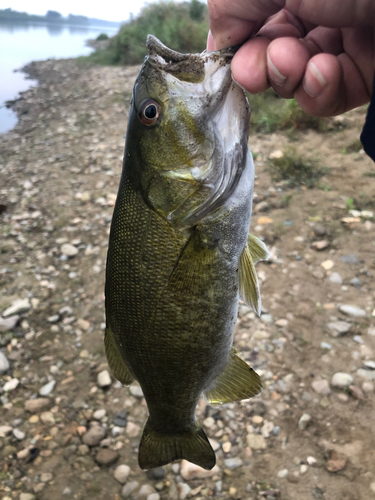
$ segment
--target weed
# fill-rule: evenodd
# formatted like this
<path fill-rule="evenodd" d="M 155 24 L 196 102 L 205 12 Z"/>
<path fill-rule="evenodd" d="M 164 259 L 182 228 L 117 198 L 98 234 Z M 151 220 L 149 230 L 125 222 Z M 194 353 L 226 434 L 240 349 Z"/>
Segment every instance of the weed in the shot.
<path fill-rule="evenodd" d="M 107 34 L 103 33 L 102 33 L 98 35 L 96 39 L 98 41 L 108 40 L 108 38 L 109 38 Z"/>
<path fill-rule="evenodd" d="M 290 204 L 294 195 L 292 194 L 286 194 L 280 199 L 279 206 L 281 208 L 287 208 Z"/>
<path fill-rule="evenodd" d="M 363 150 L 363 146 L 360 140 L 361 139 L 355 139 L 345 148 L 344 148 L 342 152 L 345 154 L 354 153 L 358 153 L 362 148 Z"/>
<path fill-rule="evenodd" d="M 354 208 L 354 202 L 353 198 L 349 198 L 346 203 L 346 207 L 348 211 L 353 210 Z"/>
<path fill-rule="evenodd" d="M 369 172 L 365 172 L 363 175 L 366 177 L 375 177 L 375 171 L 367 171 Z"/>
<path fill-rule="evenodd" d="M 284 151 L 283 156 L 279 158 L 273 158 L 268 160 L 268 169 L 273 181 L 280 181 L 285 180 L 290 187 L 305 185 L 310 189 L 316 185 L 323 175 L 327 174 L 328 169 L 320 166 L 317 160 L 310 158 L 305 159 L 299 155 L 295 148 L 291 147 L 287 147 Z"/>

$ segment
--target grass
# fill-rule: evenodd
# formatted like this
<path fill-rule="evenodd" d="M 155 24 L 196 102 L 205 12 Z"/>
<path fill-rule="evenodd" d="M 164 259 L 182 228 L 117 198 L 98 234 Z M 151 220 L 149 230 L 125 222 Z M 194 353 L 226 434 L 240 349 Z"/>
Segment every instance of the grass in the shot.
<path fill-rule="evenodd" d="M 293 147 L 289 146 L 284 150 L 282 158 L 273 158 L 268 160 L 268 170 L 273 181 L 285 181 L 289 187 L 294 187 L 304 185 L 309 188 L 316 186 L 324 175 L 328 173 L 328 169 L 319 165 L 317 160 L 310 158 L 304 158 L 298 154 L 297 150 Z"/>
<path fill-rule="evenodd" d="M 321 132 L 328 130 L 328 120 L 324 118 L 310 116 L 303 111 L 295 100 L 296 99 L 287 100 L 279 98 L 273 90 L 270 89 L 263 93 L 254 95 L 248 94 L 248 98 L 252 112 L 250 122 L 250 131 L 269 133 L 279 130 L 285 130 L 289 132 L 311 129 Z"/>
<path fill-rule="evenodd" d="M 344 148 L 342 152 L 345 154 L 356 153 L 358 153 L 362 148 L 363 150 L 363 146 L 359 138 L 354 140 L 345 148 Z"/>

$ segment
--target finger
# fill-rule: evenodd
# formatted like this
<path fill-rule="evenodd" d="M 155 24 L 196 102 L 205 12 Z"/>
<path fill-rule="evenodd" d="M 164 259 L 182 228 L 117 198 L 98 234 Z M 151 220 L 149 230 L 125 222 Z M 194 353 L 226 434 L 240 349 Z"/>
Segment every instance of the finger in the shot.
<path fill-rule="evenodd" d="M 209 30 L 207 38 L 207 50 L 210 51 L 210 52 L 215 50 L 214 45 L 214 39 L 211 30 Z"/>
<path fill-rule="evenodd" d="M 347 111 L 363 104 L 369 101 L 370 97 L 364 82 L 353 61 L 345 54 L 340 54 L 338 57 L 330 54 L 318 54 L 311 59 L 307 65 L 305 75 L 301 84 L 295 93 L 295 97 L 302 108 L 309 114 L 315 116 L 333 116 Z"/>
<path fill-rule="evenodd" d="M 256 93 L 264 91 L 270 86 L 267 75 L 267 48 L 270 42 L 266 38 L 260 37 L 256 37 L 242 45 L 233 58 L 231 67 L 234 80 L 251 93 Z"/>
<path fill-rule="evenodd" d="M 274 90 L 280 97 L 289 98 L 293 97 L 295 91 L 301 83 L 307 65 L 311 55 L 306 45 L 296 38 L 280 38 L 271 42 L 268 47 L 267 54 L 267 68 L 268 78 Z"/>

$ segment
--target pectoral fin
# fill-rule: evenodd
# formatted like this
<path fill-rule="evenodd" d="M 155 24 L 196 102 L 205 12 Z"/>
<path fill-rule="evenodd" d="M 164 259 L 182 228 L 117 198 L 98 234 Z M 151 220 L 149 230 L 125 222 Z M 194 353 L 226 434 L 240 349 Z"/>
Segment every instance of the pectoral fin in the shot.
<path fill-rule="evenodd" d="M 243 399 L 247 399 L 256 395 L 261 391 L 262 386 L 262 382 L 258 374 L 244 361 L 235 354 L 235 349 L 233 348 L 224 371 L 216 380 L 212 388 L 205 392 L 205 396 L 210 404 L 224 404 L 235 401 L 239 401 Z"/>
<path fill-rule="evenodd" d="M 250 234 L 248 238 L 247 244 L 240 257 L 239 275 L 240 289 L 240 298 L 246 303 L 253 308 L 259 317 L 261 313 L 261 300 L 257 275 L 254 264 L 261 260 L 268 260 L 269 256 L 268 250 L 263 242 L 255 236 Z"/>
<path fill-rule="evenodd" d="M 112 332 L 110 328 L 106 328 L 105 333 L 105 350 L 108 364 L 112 373 L 116 379 L 120 381 L 124 385 L 129 385 L 134 381 L 134 377 L 131 374 L 125 362 L 122 357 L 115 340 Z"/>

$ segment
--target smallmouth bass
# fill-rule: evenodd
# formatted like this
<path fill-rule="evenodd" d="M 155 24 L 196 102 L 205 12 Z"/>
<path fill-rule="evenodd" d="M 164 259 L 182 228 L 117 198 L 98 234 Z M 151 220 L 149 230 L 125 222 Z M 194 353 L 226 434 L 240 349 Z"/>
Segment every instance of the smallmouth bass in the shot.
<path fill-rule="evenodd" d="M 195 416 L 195 408 L 202 392 L 210 404 L 222 404 L 252 397 L 259 393 L 262 385 L 259 376 L 238 356 L 232 346 L 239 296 L 260 313 L 260 297 L 254 263 L 268 258 L 268 251 L 261 241 L 249 234 L 253 190 L 254 166 L 247 144 L 248 137 L 249 109 L 244 93 L 231 79 L 230 64 L 234 51 L 229 49 L 217 52 L 185 55 L 170 50 L 154 37 L 147 38 L 148 54 L 135 83 L 130 108 L 122 174 L 110 232 L 106 274 L 106 319 L 105 346 L 108 363 L 115 377 L 126 386 L 136 379 L 141 385 L 150 414 L 139 447 L 139 464 L 142 469 L 150 469 L 183 458 L 210 470 L 215 464 L 215 454 Z"/>

